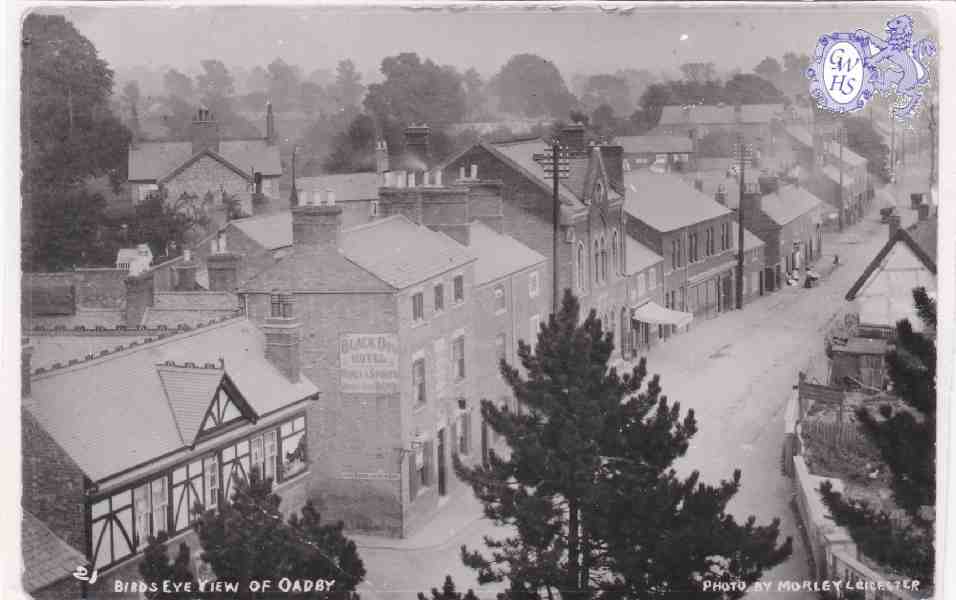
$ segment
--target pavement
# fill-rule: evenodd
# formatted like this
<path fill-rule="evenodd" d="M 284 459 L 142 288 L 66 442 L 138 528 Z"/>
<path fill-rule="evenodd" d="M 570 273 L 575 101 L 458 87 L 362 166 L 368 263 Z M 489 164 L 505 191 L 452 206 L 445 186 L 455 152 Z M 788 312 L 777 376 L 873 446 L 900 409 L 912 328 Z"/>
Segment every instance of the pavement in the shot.
<path fill-rule="evenodd" d="M 647 355 L 649 373 L 659 373 L 664 394 L 685 410 L 694 409 L 699 429 L 686 455 L 674 465 L 681 476 L 699 470 L 702 481 L 712 484 L 731 477 L 736 468 L 742 471 L 741 489 L 727 508 L 741 522 L 752 514 L 760 525 L 779 517 L 782 536 L 794 539 L 794 553 L 787 561 L 765 574 L 762 581 L 771 583 L 771 590 L 782 580 L 806 581 L 810 576 L 808 557 L 791 504 L 793 496 L 792 482 L 780 471 L 784 410 L 799 370 L 825 373 L 824 335 L 846 307 L 844 294 L 887 239 L 887 226 L 880 224 L 876 205 L 864 219 L 841 233 L 825 234 L 821 264 L 839 254 L 840 264 L 824 275 L 816 288 L 788 287 L 750 302 L 744 309 L 695 323 L 690 331 L 653 347 Z M 500 538 L 507 534 L 482 517 L 480 505 L 467 488 L 454 495 L 422 530 L 405 540 L 353 535 L 369 575 L 359 591 L 365 600 L 408 598 L 442 584 L 446 574 L 452 575 L 459 590 L 473 588 L 480 597 L 492 597 L 504 587 L 500 584 L 478 586 L 475 572 L 461 565 L 460 546 L 484 550 L 483 535 Z M 908 210 L 909 186 L 905 179 L 886 189 L 897 198 L 904 227 L 916 219 L 915 211 Z M 784 597 L 788 600 L 817 598 L 812 592 L 751 592 L 748 597 Z"/>

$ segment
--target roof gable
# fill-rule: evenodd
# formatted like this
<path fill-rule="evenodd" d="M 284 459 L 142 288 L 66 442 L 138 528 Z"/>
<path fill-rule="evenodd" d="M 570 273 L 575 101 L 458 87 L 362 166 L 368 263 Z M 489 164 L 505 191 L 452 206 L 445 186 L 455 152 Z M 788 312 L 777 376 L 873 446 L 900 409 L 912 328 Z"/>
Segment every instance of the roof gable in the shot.
<path fill-rule="evenodd" d="M 628 214 L 660 232 L 668 232 L 729 214 L 729 209 L 697 190 L 677 176 L 669 173 L 655 173 L 645 170 L 625 172 L 625 181 L 628 191 L 624 209 Z"/>
<path fill-rule="evenodd" d="M 174 178 L 204 157 L 209 157 L 231 170 L 244 179 L 251 181 L 251 176 L 241 168 L 232 163 L 218 153 L 212 150 L 207 148 L 195 154 L 168 173 L 157 179 L 158 183 L 163 184 Z"/>
<path fill-rule="evenodd" d="M 856 299 L 857 295 L 865 286 L 879 269 L 896 244 L 903 243 L 912 251 L 927 270 L 935 276 L 937 272 L 935 258 L 935 247 L 932 256 L 915 240 L 910 231 L 901 228 L 887 242 L 865 269 L 847 293 L 845 299 L 851 301 Z M 922 223 L 917 223 L 915 227 Z"/>
<path fill-rule="evenodd" d="M 203 367 L 196 367 L 191 364 L 179 365 L 172 361 L 168 361 L 156 368 L 183 444 L 194 445 L 198 436 L 210 434 L 216 429 L 241 418 L 254 422 L 258 419 L 257 415 L 222 368 L 218 368 L 214 363 L 208 363 Z"/>

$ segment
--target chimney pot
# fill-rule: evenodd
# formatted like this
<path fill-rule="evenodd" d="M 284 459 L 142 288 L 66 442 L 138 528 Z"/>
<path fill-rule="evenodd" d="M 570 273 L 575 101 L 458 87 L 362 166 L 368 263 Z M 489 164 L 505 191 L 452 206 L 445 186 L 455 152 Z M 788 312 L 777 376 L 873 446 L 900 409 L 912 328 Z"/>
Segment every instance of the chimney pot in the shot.
<path fill-rule="evenodd" d="M 339 235 L 341 227 L 341 207 L 335 205 L 333 201 L 322 205 L 316 204 L 303 205 L 292 209 L 293 231 L 293 243 L 295 248 L 306 248 L 319 249 L 329 253 L 338 252 L 339 246 Z"/>
<path fill-rule="evenodd" d="M 300 380 L 301 364 L 300 344 L 301 336 L 301 322 L 294 317 L 293 298 L 288 294 L 281 294 L 279 299 L 280 303 L 290 303 L 290 316 L 271 316 L 266 318 L 262 328 L 266 339 L 265 355 L 267 359 L 287 378 L 294 383 Z"/>
<path fill-rule="evenodd" d="M 917 211 L 918 209 L 918 217 L 919 221 L 924 221 L 929 218 L 930 210 L 930 205 L 925 202 L 918 206 Z"/>
<path fill-rule="evenodd" d="M 888 221 L 888 238 L 891 239 L 895 236 L 897 232 L 901 227 L 901 216 L 894 214 L 889 216 Z"/>

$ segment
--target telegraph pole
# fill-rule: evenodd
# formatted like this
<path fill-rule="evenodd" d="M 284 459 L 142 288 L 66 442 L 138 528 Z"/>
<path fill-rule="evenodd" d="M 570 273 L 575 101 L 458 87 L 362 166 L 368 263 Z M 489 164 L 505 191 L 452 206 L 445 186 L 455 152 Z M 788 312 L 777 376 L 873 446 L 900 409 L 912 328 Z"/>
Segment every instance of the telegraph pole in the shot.
<path fill-rule="evenodd" d="M 739 193 L 737 213 L 738 227 L 738 238 L 736 290 L 736 307 L 738 310 L 742 309 L 744 266 L 744 222 L 743 218 L 745 189 L 745 166 L 748 155 L 748 149 L 743 143 L 739 134 L 738 136 L 736 152 L 739 166 Z"/>
<path fill-rule="evenodd" d="M 559 275 L 559 226 L 560 214 L 559 181 L 567 178 L 570 170 L 569 154 L 567 148 L 562 148 L 559 142 L 556 138 L 546 152 L 539 154 L 534 154 L 532 158 L 542 166 L 546 174 L 552 177 L 553 205 L 552 241 L 553 245 L 552 260 L 552 302 L 553 314 L 557 314 L 561 301 Z"/>
<path fill-rule="evenodd" d="M 935 102 L 931 102 L 929 108 L 929 138 L 928 142 L 930 153 L 929 187 L 931 192 L 936 179 L 936 154 L 937 150 L 936 143 L 936 109 Z"/>
<path fill-rule="evenodd" d="M 839 200 L 838 223 L 839 231 L 842 232 L 845 225 L 845 216 L 844 179 L 843 144 L 845 133 L 845 127 L 839 125 L 836 134 L 837 142 L 839 145 Z"/>

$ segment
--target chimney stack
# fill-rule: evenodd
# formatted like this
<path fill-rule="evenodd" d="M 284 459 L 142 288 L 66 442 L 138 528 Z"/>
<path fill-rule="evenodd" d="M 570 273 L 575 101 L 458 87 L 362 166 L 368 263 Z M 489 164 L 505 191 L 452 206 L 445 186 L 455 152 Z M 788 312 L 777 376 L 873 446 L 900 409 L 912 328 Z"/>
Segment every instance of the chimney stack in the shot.
<path fill-rule="evenodd" d="M 342 208 L 335 204 L 334 196 L 330 197 L 324 204 L 309 203 L 292 208 L 293 245 L 296 250 L 303 249 L 318 250 L 324 252 L 334 253 L 339 251 L 339 239 L 341 227 L 341 218 Z"/>
<path fill-rule="evenodd" d="M 25 398 L 31 396 L 31 361 L 34 348 L 30 342 L 29 338 L 23 338 L 21 342 L 21 397 Z"/>
<path fill-rule="evenodd" d="M 300 378 L 301 366 L 300 346 L 301 332 L 301 322 L 297 320 L 294 314 L 294 298 L 291 294 L 283 293 L 273 293 L 271 300 L 272 312 L 265 320 L 262 328 L 266 341 L 265 353 L 267 359 L 282 372 L 284 376 L 292 382 L 298 382 Z"/>
<path fill-rule="evenodd" d="M 917 208 L 919 221 L 924 221 L 928 219 L 930 214 L 930 205 L 926 202 L 920 204 Z"/>
<path fill-rule="evenodd" d="M 275 144 L 276 140 L 276 134 L 273 110 L 271 102 L 267 102 L 266 111 L 266 140 L 269 145 Z"/>
<path fill-rule="evenodd" d="M 192 144 L 192 149 L 193 155 L 206 149 L 219 152 L 220 135 L 219 126 L 213 114 L 206 107 L 200 107 L 197 112 L 192 124 L 190 132 L 190 140 Z"/>
<path fill-rule="evenodd" d="M 888 217 L 888 238 L 892 240 L 898 231 L 901 227 L 901 219 L 900 215 L 893 214 Z"/>
<path fill-rule="evenodd" d="M 125 278 L 126 294 L 125 323 L 127 327 L 137 327 L 142 324 L 147 308 L 154 305 L 154 279 L 152 271 L 142 274 Z"/>
<path fill-rule="evenodd" d="M 175 291 L 196 291 L 196 273 L 198 269 L 198 263 L 192 259 L 190 250 L 186 249 L 183 254 L 182 261 L 173 268 L 176 275 Z"/>
<path fill-rule="evenodd" d="M 923 193 L 910 193 L 911 203 L 911 209 L 917 209 L 923 202 Z"/>
<path fill-rule="evenodd" d="M 228 252 L 226 238 L 221 232 L 212 242 L 211 247 L 213 251 L 206 259 L 206 264 L 210 291 L 218 291 L 235 292 L 238 286 L 238 273 L 241 256 L 235 253 Z"/>
<path fill-rule="evenodd" d="M 376 149 L 375 153 L 376 163 L 376 171 L 380 174 L 388 172 L 390 170 L 387 144 L 385 140 L 381 139 L 376 141 Z"/>
<path fill-rule="evenodd" d="M 771 194 L 777 192 L 779 189 L 779 182 L 778 177 L 771 175 L 762 175 L 758 177 L 758 183 L 761 194 Z"/>
<path fill-rule="evenodd" d="M 406 159 L 406 166 L 413 170 L 417 171 L 426 170 L 430 158 L 429 147 L 430 129 L 428 125 L 411 125 L 405 129 L 404 135 Z"/>
<path fill-rule="evenodd" d="M 565 147 L 572 153 L 582 153 L 586 150 L 587 146 L 585 142 L 585 128 L 583 124 L 579 123 L 573 123 L 564 126 L 559 135 L 559 141 L 560 145 Z"/>

